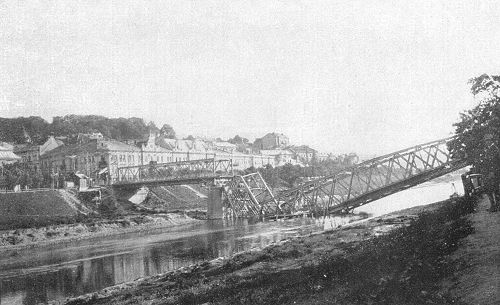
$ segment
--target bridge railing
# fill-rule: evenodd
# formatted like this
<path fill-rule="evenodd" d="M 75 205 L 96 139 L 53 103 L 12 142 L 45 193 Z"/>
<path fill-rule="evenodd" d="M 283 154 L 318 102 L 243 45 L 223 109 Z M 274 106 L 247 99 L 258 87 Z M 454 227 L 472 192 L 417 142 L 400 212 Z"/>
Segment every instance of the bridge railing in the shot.
<path fill-rule="evenodd" d="M 232 175 L 233 171 L 232 164 L 232 160 L 200 159 L 202 160 L 195 160 L 166 163 L 154 163 L 146 165 L 122 167 L 117 169 L 117 175 L 112 184 L 126 184 L 144 182 L 168 181 L 192 179 L 213 178 L 226 175 Z"/>

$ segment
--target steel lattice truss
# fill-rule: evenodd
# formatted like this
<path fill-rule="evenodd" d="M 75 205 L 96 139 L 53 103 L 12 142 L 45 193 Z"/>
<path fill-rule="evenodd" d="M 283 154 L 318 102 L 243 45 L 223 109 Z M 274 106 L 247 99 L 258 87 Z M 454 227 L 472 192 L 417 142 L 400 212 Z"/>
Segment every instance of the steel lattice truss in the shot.
<path fill-rule="evenodd" d="M 332 175 L 304 183 L 294 188 L 285 191 L 278 195 L 277 199 L 284 213 L 294 212 L 298 210 L 320 211 L 328 213 L 344 210 L 348 211 L 354 208 L 391 194 L 454 171 L 465 166 L 465 162 L 457 160 L 451 160 L 446 144 L 454 138 L 446 138 L 413 147 L 372 159 Z"/>
<path fill-rule="evenodd" d="M 235 182 L 228 187 L 239 192 L 237 196 L 233 194 L 230 201 L 234 210 L 245 211 L 252 211 L 245 214 L 256 214 L 258 208 L 267 211 L 273 211 L 277 215 L 287 215 L 303 211 L 327 214 L 342 211 L 348 211 L 354 208 L 432 179 L 466 166 L 465 162 L 458 160 L 451 160 L 447 145 L 452 138 L 446 138 L 413 147 L 375 158 L 331 175 L 303 183 L 291 189 L 286 190 L 267 200 L 252 200 L 251 187 L 241 187 Z M 236 212 L 237 216 L 245 216 L 243 212 Z"/>
<path fill-rule="evenodd" d="M 242 176 L 236 176 L 228 183 L 224 189 L 226 198 L 225 203 L 225 214 L 229 217 L 251 217 L 255 216 L 262 217 L 276 215 L 279 211 L 277 206 L 277 202 L 262 176 L 258 172 Z"/>
<path fill-rule="evenodd" d="M 113 181 L 113 185 L 118 186 L 141 184 L 160 183 L 164 184 L 170 182 L 201 181 L 205 180 L 231 176 L 233 175 L 232 160 L 201 159 L 203 160 L 195 160 L 178 162 L 154 164 L 118 168 L 116 179 Z"/>

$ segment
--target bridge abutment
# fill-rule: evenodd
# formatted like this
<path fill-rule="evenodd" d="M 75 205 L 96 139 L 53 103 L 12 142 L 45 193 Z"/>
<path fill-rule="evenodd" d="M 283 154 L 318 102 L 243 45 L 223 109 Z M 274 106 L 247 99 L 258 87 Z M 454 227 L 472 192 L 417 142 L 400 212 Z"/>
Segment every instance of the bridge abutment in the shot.
<path fill-rule="evenodd" d="M 223 203 L 222 194 L 223 188 L 221 187 L 211 187 L 209 191 L 207 203 L 208 204 L 207 211 L 207 219 L 222 219 L 223 217 Z"/>

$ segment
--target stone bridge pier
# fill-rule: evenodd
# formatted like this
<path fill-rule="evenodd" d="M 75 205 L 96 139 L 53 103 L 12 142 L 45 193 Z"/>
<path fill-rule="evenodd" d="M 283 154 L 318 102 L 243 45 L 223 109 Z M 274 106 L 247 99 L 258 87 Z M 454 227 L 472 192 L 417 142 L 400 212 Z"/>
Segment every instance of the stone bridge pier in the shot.
<path fill-rule="evenodd" d="M 211 187 L 210 188 L 207 203 L 208 204 L 207 211 L 207 219 L 222 219 L 223 217 L 223 187 L 215 186 Z"/>

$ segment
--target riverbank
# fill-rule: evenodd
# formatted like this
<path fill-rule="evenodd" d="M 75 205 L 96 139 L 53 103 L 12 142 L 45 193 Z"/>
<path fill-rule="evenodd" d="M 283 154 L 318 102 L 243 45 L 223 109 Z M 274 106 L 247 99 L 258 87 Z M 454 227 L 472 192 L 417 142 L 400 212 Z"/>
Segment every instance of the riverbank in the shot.
<path fill-rule="evenodd" d="M 469 235 L 464 239 L 463 244 L 453 255 L 453 259 L 464 263 L 455 275 L 455 280 L 450 285 L 451 292 L 454 297 L 461 300 L 466 304 L 496 305 L 500 303 L 500 211 L 493 213 L 488 211 L 490 205 L 489 201 L 486 197 L 479 201 L 476 213 L 471 216 L 471 221 L 474 228 L 474 234 Z"/>
<path fill-rule="evenodd" d="M 108 220 L 97 220 L 71 224 L 57 225 L 42 227 L 0 231 L 0 253 L 8 251 L 14 251 L 26 248 L 42 247 L 54 244 L 73 242 L 78 240 L 89 239 L 135 232 L 153 230 L 193 223 L 199 221 L 188 216 L 183 213 L 166 213 L 164 214 L 138 215 L 123 216 L 116 219 Z"/>
<path fill-rule="evenodd" d="M 336 302 L 343 304 L 422 304 L 428 302 L 446 304 L 454 301 L 448 292 L 443 292 L 438 284 L 446 278 L 455 265 L 447 261 L 447 257 L 456 249 L 460 239 L 473 232 L 470 223 L 464 216 L 472 211 L 472 202 L 459 198 L 397 212 L 335 230 L 294 239 L 256 251 L 244 252 L 227 259 L 219 259 L 156 276 L 108 288 L 98 292 L 67 300 L 66 304 L 267 304 L 322 304 Z"/>

